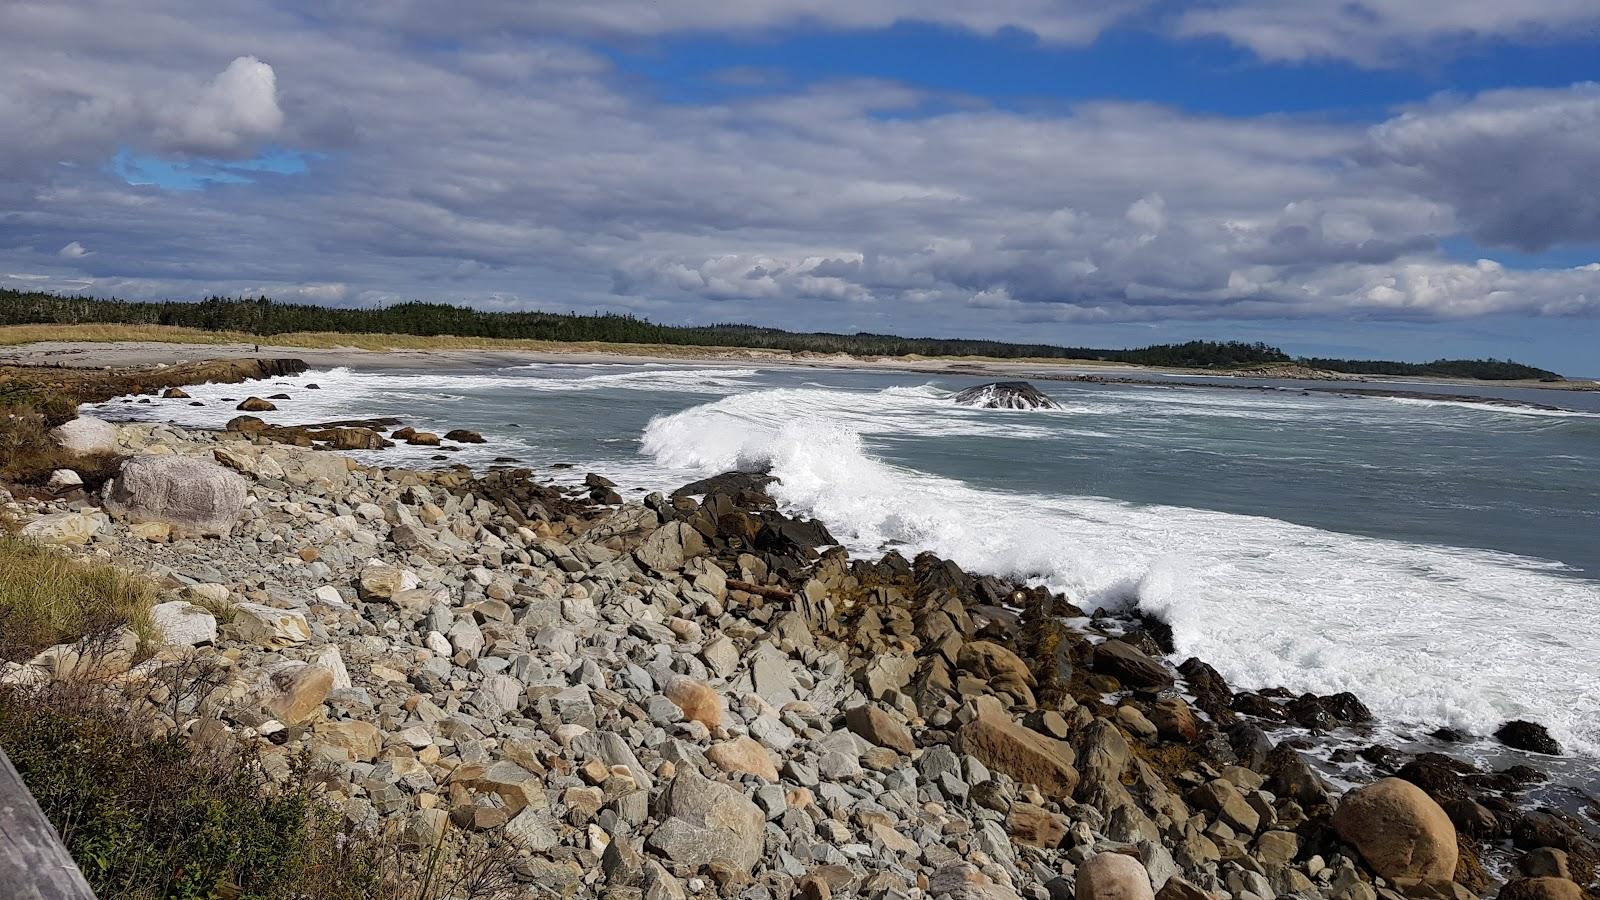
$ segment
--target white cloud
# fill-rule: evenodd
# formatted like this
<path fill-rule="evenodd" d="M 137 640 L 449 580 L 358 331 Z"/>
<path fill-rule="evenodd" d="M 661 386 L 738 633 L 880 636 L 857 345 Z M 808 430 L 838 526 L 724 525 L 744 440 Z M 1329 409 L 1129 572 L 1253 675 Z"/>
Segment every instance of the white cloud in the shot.
<path fill-rule="evenodd" d="M 1197 6 L 1178 15 L 1174 31 L 1183 36 L 1221 36 L 1269 60 L 1302 61 L 1320 59 L 1342 59 L 1373 67 L 1397 67 L 1413 61 L 1418 51 L 1447 51 L 1465 42 L 1494 39 L 1535 41 L 1569 36 L 1573 29 L 1600 27 L 1600 5 L 1591 0 L 1365 0 L 1353 3 L 1322 0 L 1227 0 L 1218 4 Z"/>
<path fill-rule="evenodd" d="M 158 141 L 167 149 L 213 157 L 230 157 L 253 151 L 258 143 L 277 134 L 284 124 L 284 115 L 278 104 L 276 73 L 271 66 L 252 56 L 242 56 L 235 59 L 193 98 L 182 98 L 162 111 L 169 123 L 157 135 Z"/>
<path fill-rule="evenodd" d="M 60 248 L 56 255 L 66 259 L 75 259 L 84 257 L 91 254 L 79 241 L 72 241 Z"/>

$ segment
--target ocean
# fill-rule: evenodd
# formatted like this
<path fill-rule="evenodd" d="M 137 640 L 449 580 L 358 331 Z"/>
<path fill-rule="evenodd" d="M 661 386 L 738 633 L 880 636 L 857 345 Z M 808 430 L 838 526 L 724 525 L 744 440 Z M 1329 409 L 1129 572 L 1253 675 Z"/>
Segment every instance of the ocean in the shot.
<path fill-rule="evenodd" d="M 1540 721 L 1585 764 L 1600 753 L 1600 394 L 1472 387 L 1469 392 L 1568 407 L 1566 411 L 1474 405 L 1449 399 L 1463 387 L 1402 385 L 1438 399 L 1348 396 L 1302 389 L 1328 385 L 1256 380 L 1248 391 L 1197 378 L 1169 386 L 1035 381 L 1062 409 L 1014 411 L 961 408 L 950 396 L 987 378 L 798 367 L 535 364 L 493 369 L 362 372 L 324 369 L 269 385 L 208 385 L 188 389 L 196 400 L 111 401 L 85 413 L 216 428 L 238 413 L 223 399 L 283 392 L 292 396 L 262 418 L 288 424 L 391 415 L 424 430 L 472 429 L 489 440 L 453 453 L 405 446 L 358 456 L 389 465 L 438 465 L 433 456 L 482 467 L 509 456 L 552 478 L 574 480 L 591 471 L 611 477 L 627 497 L 735 468 L 771 467 L 782 503 L 819 518 L 858 555 L 932 550 L 972 570 L 1045 582 L 1085 608 L 1142 609 L 1172 624 L 1178 659 L 1199 655 L 1239 687 L 1284 686 L 1296 691 L 1352 691 L 1404 737 L 1448 724 L 1484 736 L 1512 717 Z"/>

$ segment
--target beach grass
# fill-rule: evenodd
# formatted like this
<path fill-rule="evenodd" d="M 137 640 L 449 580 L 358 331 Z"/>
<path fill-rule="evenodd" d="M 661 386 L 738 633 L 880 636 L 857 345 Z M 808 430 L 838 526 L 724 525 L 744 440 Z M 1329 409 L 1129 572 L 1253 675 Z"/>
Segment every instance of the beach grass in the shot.
<path fill-rule="evenodd" d="M 147 617 L 154 593 L 151 583 L 113 565 L 82 561 L 19 535 L 5 522 L 0 531 L 0 660 L 25 660 L 47 646 L 76 641 L 111 629 L 129 627 L 142 636 L 148 631 Z"/>

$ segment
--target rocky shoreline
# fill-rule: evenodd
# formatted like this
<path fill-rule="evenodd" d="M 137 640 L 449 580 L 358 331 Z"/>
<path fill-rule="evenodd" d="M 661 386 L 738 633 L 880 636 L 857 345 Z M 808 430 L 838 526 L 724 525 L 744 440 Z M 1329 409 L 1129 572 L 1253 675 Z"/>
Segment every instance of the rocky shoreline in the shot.
<path fill-rule="evenodd" d="M 1359 752 L 1385 778 L 1341 797 L 1304 753 L 1301 735 L 1369 723 L 1372 715 L 1352 696 L 1233 691 L 1212 667 L 1192 658 L 1176 668 L 1160 622 L 1088 614 L 1046 590 L 963 572 L 954 562 L 892 553 L 877 561 L 851 559 L 819 522 L 784 515 L 759 476 L 728 476 L 623 504 L 612 483 L 594 474 L 582 488 L 539 484 L 526 469 L 422 471 L 359 465 L 303 431 L 191 431 L 131 423 L 98 433 L 127 458 L 116 481 L 90 492 L 64 476 L 53 492 L 9 500 L 25 534 L 151 574 L 163 591 L 152 621 L 165 644 L 141 662 L 125 637 L 118 656 L 96 657 L 136 702 L 169 709 L 164 671 L 204 661 L 219 679 L 204 692 L 164 712 L 167 728 L 253 747 L 279 773 L 302 751 L 327 768 L 328 798 L 353 826 L 385 831 L 421 852 L 450 828 L 505 846 L 527 897 L 1168 898 L 1580 897 L 1596 880 L 1595 823 L 1520 800 L 1540 772 L 1526 765 L 1484 772 L 1440 754 L 1373 745 Z M 14 685 L 83 674 L 84 648 L 62 645 L 0 673 Z M 1537 749 L 1541 729 L 1504 737 Z"/>

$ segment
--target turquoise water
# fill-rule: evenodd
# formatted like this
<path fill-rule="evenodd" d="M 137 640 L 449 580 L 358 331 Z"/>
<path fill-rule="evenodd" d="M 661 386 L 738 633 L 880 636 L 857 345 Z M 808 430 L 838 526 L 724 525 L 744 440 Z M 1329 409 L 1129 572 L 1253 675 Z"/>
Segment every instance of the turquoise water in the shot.
<path fill-rule="evenodd" d="M 780 500 L 818 516 L 858 552 L 877 552 L 887 546 L 935 550 L 974 570 L 1041 579 L 1086 605 L 1139 606 L 1172 622 L 1180 654 L 1200 655 L 1240 685 L 1355 691 L 1383 716 L 1419 726 L 1450 724 L 1484 733 L 1511 716 L 1536 717 L 1579 754 L 1600 753 L 1600 484 L 1600 395 L 1529 390 L 1498 392 L 1506 397 L 1573 408 L 1567 413 L 1463 405 L 1448 401 L 1304 394 L 1291 383 L 1261 382 L 1272 391 L 1036 382 L 1064 407 L 1058 411 L 1001 411 L 960 408 L 948 396 L 982 379 L 815 369 L 539 365 L 515 368 L 406 373 L 318 372 L 287 380 L 277 420 L 290 423 L 390 415 L 427 429 L 473 428 L 491 440 L 446 457 L 475 465 L 510 456 L 539 468 L 561 462 L 610 475 L 626 490 L 671 488 L 693 477 L 742 466 L 769 466 L 783 479 Z M 221 398 L 244 396 L 237 385 L 190 390 L 208 405 L 107 403 L 105 413 L 214 427 L 236 414 Z M 433 449 L 397 448 L 372 455 L 373 461 L 429 463 Z"/>

